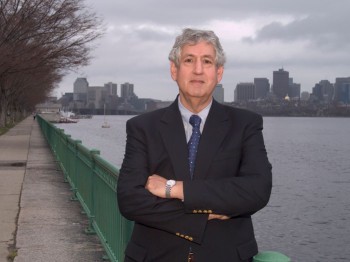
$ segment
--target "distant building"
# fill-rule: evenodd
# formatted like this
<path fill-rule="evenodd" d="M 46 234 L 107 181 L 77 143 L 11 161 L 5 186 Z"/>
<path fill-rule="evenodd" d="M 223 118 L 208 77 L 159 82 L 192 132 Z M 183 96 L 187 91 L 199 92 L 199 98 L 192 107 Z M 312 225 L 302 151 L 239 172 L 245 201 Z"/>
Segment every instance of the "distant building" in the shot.
<path fill-rule="evenodd" d="M 345 104 L 349 104 L 350 102 L 350 77 L 338 77 L 340 78 L 336 78 L 336 81 L 334 85 L 335 90 L 334 99 L 336 102 L 340 102 Z"/>
<path fill-rule="evenodd" d="M 268 79 L 266 78 L 254 78 L 255 92 L 255 99 L 263 99 L 267 98 L 267 96 L 270 90 L 270 84 Z"/>
<path fill-rule="evenodd" d="M 121 84 L 121 95 L 120 93 L 121 98 L 124 98 L 124 100 L 131 100 L 137 97 L 134 92 L 134 85 L 130 83 L 126 82 L 127 83 Z"/>
<path fill-rule="evenodd" d="M 105 88 L 101 86 L 90 86 L 88 87 L 87 98 L 87 108 L 92 109 L 102 109 L 104 108 L 105 98 L 106 97 L 105 93 Z"/>
<path fill-rule="evenodd" d="M 301 84 L 299 83 L 293 83 L 292 88 L 291 97 L 294 98 L 300 98 L 301 92 Z"/>
<path fill-rule="evenodd" d="M 289 72 L 284 70 L 283 68 L 277 71 L 273 71 L 273 94 L 275 94 L 277 98 L 283 99 L 287 96 L 288 92 L 289 84 Z"/>
<path fill-rule="evenodd" d="M 315 85 L 312 90 L 312 92 L 313 96 L 317 98 L 320 101 L 327 103 L 331 102 L 333 98 L 334 94 L 334 85 L 332 84 L 327 80 L 321 80 L 319 83 L 315 84 Z"/>
<path fill-rule="evenodd" d="M 174 101 L 164 101 L 152 99 L 152 100 L 147 101 L 145 104 L 145 111 L 152 111 L 163 108 L 170 106 L 173 102 Z"/>
<path fill-rule="evenodd" d="M 44 119 L 48 121 L 57 122 L 60 118 L 60 112 L 62 108 L 62 105 L 59 103 L 57 103 L 57 98 L 55 99 L 49 98 L 48 100 L 43 103 L 39 104 L 38 103 L 35 107 L 36 113 L 40 114 Z"/>
<path fill-rule="evenodd" d="M 310 97 L 310 93 L 306 91 L 305 91 L 301 93 L 301 98 L 300 99 L 304 101 L 308 101 Z"/>
<path fill-rule="evenodd" d="M 72 107 L 73 99 L 73 93 L 69 92 L 65 92 L 67 93 L 63 94 L 59 101 L 62 105 L 63 109 L 66 111 L 71 111 L 71 110 L 73 106 Z"/>
<path fill-rule="evenodd" d="M 301 86 L 300 84 L 296 83 L 293 82 L 293 78 L 289 78 L 289 82 L 288 89 L 287 93 L 290 98 L 293 99 L 300 98 Z"/>
<path fill-rule="evenodd" d="M 224 89 L 222 84 L 217 84 L 214 90 L 213 95 L 214 99 L 218 102 L 220 103 L 224 103 Z"/>
<path fill-rule="evenodd" d="M 255 98 L 255 87 L 254 83 L 241 83 L 237 84 L 234 94 L 234 101 L 239 102 L 247 101 L 256 99 Z"/>
<path fill-rule="evenodd" d="M 117 84 L 115 83 L 110 82 L 105 84 L 104 85 L 106 92 L 107 90 L 107 95 L 110 95 L 117 96 Z"/>
<path fill-rule="evenodd" d="M 35 108 L 37 113 L 57 113 L 61 111 L 62 105 L 59 103 L 57 103 L 57 97 L 55 102 L 49 99 L 47 100 L 43 103 L 37 104 Z"/>
<path fill-rule="evenodd" d="M 84 104 L 86 103 L 87 95 L 87 91 L 89 84 L 86 78 L 77 78 L 74 83 L 73 88 L 73 99 L 74 101 L 78 101 Z"/>

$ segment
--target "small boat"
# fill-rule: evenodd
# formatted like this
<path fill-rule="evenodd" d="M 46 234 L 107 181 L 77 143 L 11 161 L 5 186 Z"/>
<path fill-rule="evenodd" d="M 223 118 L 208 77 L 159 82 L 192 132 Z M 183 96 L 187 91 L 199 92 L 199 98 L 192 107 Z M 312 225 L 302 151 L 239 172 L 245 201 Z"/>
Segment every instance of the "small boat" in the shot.
<path fill-rule="evenodd" d="M 70 112 L 68 112 L 60 111 L 59 115 L 59 119 L 58 119 L 57 123 L 76 123 L 79 121 L 76 119 L 71 118 L 74 117 L 74 113 Z"/>
<path fill-rule="evenodd" d="M 61 117 L 58 122 L 61 123 L 77 123 L 78 121 L 78 120 L 66 117 Z"/>
<path fill-rule="evenodd" d="M 102 128 L 110 128 L 110 125 L 106 122 L 105 121 L 102 125 Z"/>
<path fill-rule="evenodd" d="M 105 107 L 105 103 L 104 105 L 104 123 L 102 124 L 102 128 L 110 128 L 110 126 L 108 122 L 106 120 Z"/>

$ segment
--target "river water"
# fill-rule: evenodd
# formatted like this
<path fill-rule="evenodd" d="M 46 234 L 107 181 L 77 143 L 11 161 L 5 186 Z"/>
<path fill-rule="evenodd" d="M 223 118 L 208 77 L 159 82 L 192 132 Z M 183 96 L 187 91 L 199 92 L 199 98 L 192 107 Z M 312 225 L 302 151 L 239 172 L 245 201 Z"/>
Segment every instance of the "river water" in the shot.
<path fill-rule="evenodd" d="M 253 216 L 257 240 L 259 245 L 259 249 L 263 251 L 271 250 L 281 252 L 295 261 L 311 262 L 350 261 L 350 118 L 308 118 L 264 117 L 264 136 L 269 158 L 273 168 L 273 188 L 271 198 L 268 206 Z M 132 116 L 106 116 L 112 128 L 101 128 L 103 121 L 103 116 L 95 116 L 91 119 L 82 119 L 76 124 L 56 124 L 75 139 L 81 140 L 84 145 L 91 149 L 95 148 L 101 150 L 101 156 L 119 168 L 123 160 L 126 136 L 125 131 L 125 122 Z"/>

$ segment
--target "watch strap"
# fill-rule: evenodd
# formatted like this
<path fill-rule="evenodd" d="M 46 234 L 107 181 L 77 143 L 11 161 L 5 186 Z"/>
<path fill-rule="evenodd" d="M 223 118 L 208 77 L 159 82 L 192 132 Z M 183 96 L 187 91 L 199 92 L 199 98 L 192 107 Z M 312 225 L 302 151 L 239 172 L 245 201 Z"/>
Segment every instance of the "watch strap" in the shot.
<path fill-rule="evenodd" d="M 171 194 L 171 189 L 172 187 L 168 185 L 166 185 L 165 190 L 165 196 L 166 198 L 170 198 L 171 197 L 170 192 Z"/>

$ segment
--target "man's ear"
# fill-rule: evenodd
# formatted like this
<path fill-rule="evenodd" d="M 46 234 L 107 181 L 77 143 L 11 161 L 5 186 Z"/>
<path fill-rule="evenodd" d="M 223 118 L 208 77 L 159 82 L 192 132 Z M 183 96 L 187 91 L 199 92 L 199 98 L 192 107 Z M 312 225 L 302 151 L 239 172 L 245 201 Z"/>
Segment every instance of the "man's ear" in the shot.
<path fill-rule="evenodd" d="M 175 63 L 171 61 L 170 64 L 170 70 L 172 79 L 175 81 L 177 80 L 177 73 L 178 69 L 175 64 Z"/>
<path fill-rule="evenodd" d="M 217 77 L 218 83 L 222 80 L 224 69 L 224 68 L 225 67 L 221 66 L 217 68 Z"/>

